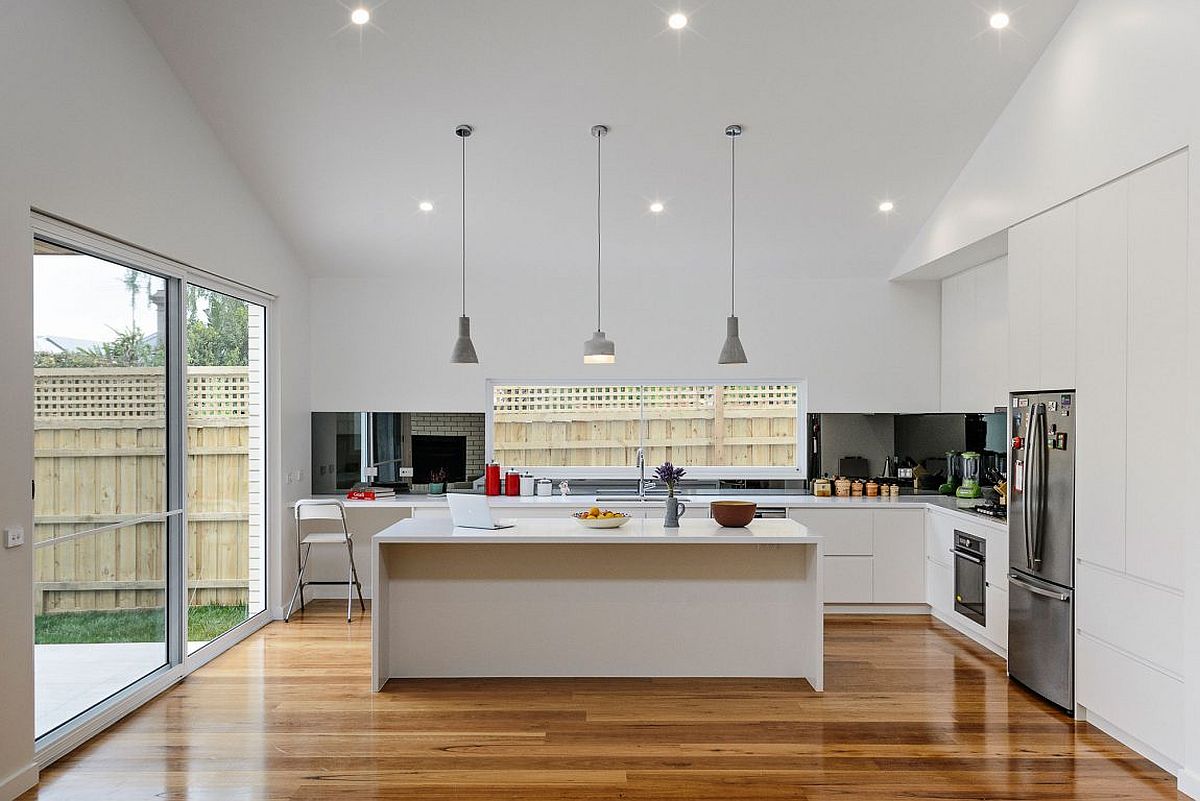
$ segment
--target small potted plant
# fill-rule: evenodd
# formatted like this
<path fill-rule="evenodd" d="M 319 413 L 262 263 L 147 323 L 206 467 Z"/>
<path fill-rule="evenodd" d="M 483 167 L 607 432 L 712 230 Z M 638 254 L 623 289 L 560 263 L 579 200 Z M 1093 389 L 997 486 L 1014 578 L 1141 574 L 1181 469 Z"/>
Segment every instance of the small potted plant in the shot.
<path fill-rule="evenodd" d="M 675 498 L 675 489 L 679 481 L 686 475 L 686 471 L 682 468 L 674 466 L 671 462 L 667 461 L 655 470 L 655 477 L 667 487 L 668 494 L 664 522 L 664 528 L 675 528 L 679 526 L 678 519 L 686 512 L 686 506 Z"/>
<path fill-rule="evenodd" d="M 443 466 L 430 471 L 428 487 L 429 494 L 434 495 L 439 495 L 444 493 L 446 488 L 447 471 Z"/>

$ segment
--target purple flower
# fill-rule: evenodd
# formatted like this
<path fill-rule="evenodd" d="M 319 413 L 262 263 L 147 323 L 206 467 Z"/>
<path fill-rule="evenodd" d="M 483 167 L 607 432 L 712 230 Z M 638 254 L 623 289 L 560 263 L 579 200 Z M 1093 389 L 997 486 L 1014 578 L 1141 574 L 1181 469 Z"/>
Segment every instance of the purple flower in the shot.
<path fill-rule="evenodd" d="M 676 484 L 686 475 L 686 470 L 680 467 L 676 467 L 669 460 L 655 469 L 655 475 L 658 480 L 663 482 L 669 489 L 673 489 Z"/>

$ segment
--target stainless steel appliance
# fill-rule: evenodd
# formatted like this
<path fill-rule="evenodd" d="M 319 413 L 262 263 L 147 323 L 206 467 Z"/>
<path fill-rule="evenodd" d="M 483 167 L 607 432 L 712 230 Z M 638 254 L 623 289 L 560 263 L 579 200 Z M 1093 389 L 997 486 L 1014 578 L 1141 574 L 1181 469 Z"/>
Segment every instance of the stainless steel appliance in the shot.
<path fill-rule="evenodd" d="M 1065 390 L 1011 394 L 1010 399 L 1011 439 L 1008 514 L 1009 548 L 1009 615 L 1008 676 L 1072 714 L 1074 708 L 1073 589 L 1074 575 L 1074 474 L 1075 392 Z"/>
<path fill-rule="evenodd" d="M 786 507 L 780 507 L 758 506 L 754 516 L 757 519 L 783 519 L 788 517 Z"/>
<path fill-rule="evenodd" d="M 954 556 L 954 565 L 955 611 L 982 626 L 986 625 L 986 541 L 982 538 L 955 529 L 954 536 L 954 547 L 951 552 Z"/>

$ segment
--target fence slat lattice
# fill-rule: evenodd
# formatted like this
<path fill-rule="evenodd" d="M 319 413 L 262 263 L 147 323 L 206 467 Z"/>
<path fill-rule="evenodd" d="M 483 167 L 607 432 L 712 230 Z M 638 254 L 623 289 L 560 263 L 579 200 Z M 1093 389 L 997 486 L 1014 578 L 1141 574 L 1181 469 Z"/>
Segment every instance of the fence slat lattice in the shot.
<path fill-rule="evenodd" d="M 161 368 L 38 368 L 34 370 L 35 543 L 166 509 L 165 460 L 165 377 Z M 249 492 L 250 486 L 249 369 L 244 367 L 190 367 L 187 378 L 187 468 L 189 595 L 192 604 L 246 604 L 249 579 Z M 165 523 L 142 523 L 35 549 L 35 603 L 39 612 L 155 607 L 162 605 L 165 576 Z"/>
<path fill-rule="evenodd" d="M 795 384 L 757 385 L 666 385 L 662 386 L 546 385 L 494 386 L 493 450 L 501 464 L 528 466 L 628 466 L 635 463 L 637 447 L 644 446 L 649 464 L 670 460 L 682 466 L 795 467 L 797 456 L 797 388 Z"/>

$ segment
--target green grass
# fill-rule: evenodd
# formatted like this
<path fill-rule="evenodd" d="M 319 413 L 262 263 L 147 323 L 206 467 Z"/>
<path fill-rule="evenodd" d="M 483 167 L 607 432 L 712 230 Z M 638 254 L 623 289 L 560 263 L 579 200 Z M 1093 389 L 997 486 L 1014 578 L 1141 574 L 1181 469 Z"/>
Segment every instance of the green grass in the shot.
<path fill-rule="evenodd" d="M 164 612 L 161 608 L 105 611 L 71 612 L 37 615 L 35 619 L 35 642 L 39 644 L 106 643 L 123 642 L 161 642 L 164 638 Z M 208 641 L 247 619 L 247 606 L 208 605 L 188 607 L 188 641 Z"/>

